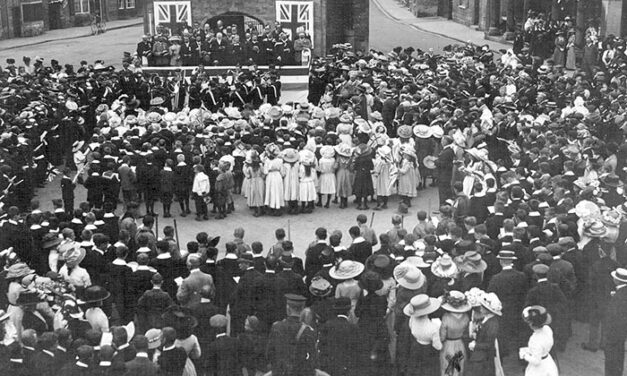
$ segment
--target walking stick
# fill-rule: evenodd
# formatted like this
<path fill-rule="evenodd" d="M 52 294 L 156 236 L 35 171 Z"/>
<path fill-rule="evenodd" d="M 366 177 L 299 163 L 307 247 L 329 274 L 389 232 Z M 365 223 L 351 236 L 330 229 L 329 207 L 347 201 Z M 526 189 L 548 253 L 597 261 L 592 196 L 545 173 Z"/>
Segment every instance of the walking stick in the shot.
<path fill-rule="evenodd" d="M 291 223 L 289 219 L 288 220 L 288 240 L 292 241 L 291 240 Z"/>
<path fill-rule="evenodd" d="M 375 216 L 375 212 L 372 212 L 370 224 L 370 226 L 368 227 L 372 228 L 373 222 Z"/>
<path fill-rule="evenodd" d="M 177 222 L 175 218 L 173 221 L 174 222 L 174 226 L 176 239 L 177 246 L 180 252 L 180 244 L 178 231 Z"/>
<path fill-rule="evenodd" d="M 159 239 L 159 235 L 158 216 L 156 215 L 154 216 L 155 220 L 155 236 L 157 240 Z"/>

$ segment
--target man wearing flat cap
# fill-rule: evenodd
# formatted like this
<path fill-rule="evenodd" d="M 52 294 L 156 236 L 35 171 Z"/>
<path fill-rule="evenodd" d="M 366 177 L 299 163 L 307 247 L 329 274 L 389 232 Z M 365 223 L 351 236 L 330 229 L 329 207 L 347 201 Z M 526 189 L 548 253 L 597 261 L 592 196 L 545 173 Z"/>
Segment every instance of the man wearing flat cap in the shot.
<path fill-rule="evenodd" d="M 285 376 L 311 376 L 315 374 L 314 364 L 316 349 L 315 350 L 316 336 L 314 330 L 305 324 L 300 322 L 299 317 L 305 306 L 306 298 L 300 295 L 292 294 L 285 294 L 287 318 L 273 324 L 271 328 L 266 351 L 266 356 L 271 365 L 272 375 Z"/>

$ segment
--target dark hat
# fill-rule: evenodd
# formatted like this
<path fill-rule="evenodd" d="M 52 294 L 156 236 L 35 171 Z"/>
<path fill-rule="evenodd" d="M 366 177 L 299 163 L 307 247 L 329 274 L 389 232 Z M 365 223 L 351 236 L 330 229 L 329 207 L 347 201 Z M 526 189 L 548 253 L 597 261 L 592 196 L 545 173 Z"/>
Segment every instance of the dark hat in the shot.
<path fill-rule="evenodd" d="M 501 250 L 498 255 L 497 258 L 503 260 L 517 260 L 517 258 L 514 251 L 506 250 Z"/>
<path fill-rule="evenodd" d="M 110 294 L 104 287 L 96 285 L 92 285 L 94 286 L 87 287 L 83 293 L 83 299 L 79 299 L 78 302 L 80 304 L 92 303 L 102 301 L 108 298 Z"/>
<path fill-rule="evenodd" d="M 44 249 L 48 249 L 53 248 L 60 244 L 62 240 L 55 234 L 48 233 L 43 236 L 42 241 L 42 248 Z"/>
<path fill-rule="evenodd" d="M 563 253 L 563 249 L 562 246 L 556 243 L 552 243 L 547 245 L 547 250 L 551 256 L 557 256 L 562 254 Z"/>
<path fill-rule="evenodd" d="M 299 308 L 303 308 L 307 299 L 303 296 L 296 294 L 289 293 L 284 295 L 285 298 L 287 303 L 290 307 Z"/>
<path fill-rule="evenodd" d="M 325 297 L 329 295 L 333 290 L 332 284 L 321 276 L 315 276 L 312 280 L 309 287 L 309 291 L 313 296 L 320 297 Z"/>
<path fill-rule="evenodd" d="M 383 287 L 383 283 L 380 276 L 377 272 L 371 271 L 365 271 L 362 275 L 359 281 L 359 286 L 363 289 L 369 292 L 374 292 L 381 289 Z"/>

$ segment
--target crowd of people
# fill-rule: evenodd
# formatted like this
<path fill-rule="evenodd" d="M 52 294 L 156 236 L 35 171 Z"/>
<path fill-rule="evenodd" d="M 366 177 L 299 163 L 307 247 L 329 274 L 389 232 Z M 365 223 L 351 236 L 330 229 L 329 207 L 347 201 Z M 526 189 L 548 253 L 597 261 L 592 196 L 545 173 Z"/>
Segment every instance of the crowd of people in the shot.
<path fill-rule="evenodd" d="M 174 30 L 164 27 L 159 27 L 156 35 L 144 35 L 136 50 L 136 64 L 144 66 L 196 66 L 200 64 L 208 66 L 266 65 L 270 64 L 283 65 L 296 65 L 307 64 L 311 56 L 312 42 L 310 35 L 301 27 L 296 35 L 290 36 L 278 22 L 272 30 L 269 24 L 262 28 L 258 28 L 253 25 L 246 25 L 246 30 L 239 30 L 236 24 L 224 25 L 222 20 L 218 20 L 213 28 L 208 22 L 203 26 L 198 25 L 181 27 Z"/>
<path fill-rule="evenodd" d="M 557 360 L 571 338 L 574 319 L 590 325 L 584 350 L 605 352 L 605 375 L 622 375 L 627 324 L 623 309 L 627 301 L 627 207 L 623 187 L 627 150 L 625 145 L 626 67 L 600 65 L 568 75 L 550 61 L 523 64 L 509 54 L 497 59 L 487 46 L 447 46 L 441 55 L 412 48 L 355 53 L 339 48 L 334 56 L 313 61 L 307 102 L 279 105 L 276 72 L 236 71 L 220 77 L 209 77 L 198 67 L 188 81 L 146 76 L 138 69 L 109 70 L 102 62 L 78 68 L 27 60 L 19 68 L 10 60 L 0 75 L 2 220 L 0 242 L 3 269 L 0 284 L 1 332 L 0 365 L 5 373 L 47 375 L 60 369 L 63 374 L 232 375 L 270 372 L 274 375 L 501 375 L 501 358 L 515 357 L 527 362 L 525 375 L 558 375 Z M 218 220 L 235 210 L 233 196 L 241 193 L 254 215 L 297 215 L 332 203 L 346 209 L 353 198 L 358 209 L 387 209 L 389 196 L 398 196 L 398 214 L 392 217 L 390 230 L 377 236 L 362 213 L 347 232 L 319 227 L 301 260 L 283 229 L 277 229 L 274 245 L 244 241 L 245 230 L 238 227 L 223 249 L 219 239 L 201 231 L 194 239 L 178 239 L 172 226 L 155 232 L 155 215 L 172 216 L 170 205 L 177 199 L 182 217 L 191 214 L 190 199 L 195 201 L 196 220 L 208 220 L 210 203 Z M 438 188 L 438 213 L 418 206 L 416 227 L 407 229 L 403 214 L 429 182 Z M 41 211 L 32 189 L 61 173 L 61 198 L 53 200 L 54 211 Z M 88 193 L 75 209 L 74 185 L 83 183 Z M 214 94 L 226 84 L 233 88 L 228 96 Z"/>

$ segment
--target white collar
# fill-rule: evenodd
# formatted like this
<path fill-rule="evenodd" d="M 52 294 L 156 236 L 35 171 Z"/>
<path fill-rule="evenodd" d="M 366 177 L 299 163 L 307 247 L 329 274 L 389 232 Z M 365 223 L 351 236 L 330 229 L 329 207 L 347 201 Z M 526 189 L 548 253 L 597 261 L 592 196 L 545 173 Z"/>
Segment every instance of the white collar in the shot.
<path fill-rule="evenodd" d="M 338 318 L 342 318 L 348 320 L 348 317 L 345 315 L 337 315 Z"/>
<path fill-rule="evenodd" d="M 221 337 L 226 336 L 226 333 L 220 333 L 216 335 L 216 338 L 220 338 Z"/>
<path fill-rule="evenodd" d="M 270 274 L 275 274 L 275 271 L 270 269 L 267 269 L 265 272 L 265 273 Z"/>
<path fill-rule="evenodd" d="M 215 260 L 211 259 L 207 259 L 206 262 L 206 264 L 215 264 Z"/>
<path fill-rule="evenodd" d="M 104 213 L 103 218 L 114 218 L 115 216 L 115 214 L 113 213 Z"/>
<path fill-rule="evenodd" d="M 112 264 L 120 266 L 127 266 L 127 264 L 125 260 L 116 258 L 112 262 Z"/>
<path fill-rule="evenodd" d="M 44 349 L 42 349 L 42 352 L 49 355 L 50 356 L 54 357 L 55 355 L 54 353 L 48 350 Z"/>
<path fill-rule="evenodd" d="M 35 348 L 29 346 L 23 345 L 22 344 L 22 348 L 27 350 L 34 351 L 35 351 Z"/>
<path fill-rule="evenodd" d="M 263 258 L 263 255 L 261 254 L 253 254 L 253 258 Z"/>
<path fill-rule="evenodd" d="M 166 171 L 172 171 L 172 169 L 171 168 L 166 166 L 163 170 Z"/>
<path fill-rule="evenodd" d="M 155 258 L 160 259 L 169 259 L 171 258 L 171 254 L 168 252 L 160 254 Z"/>
<path fill-rule="evenodd" d="M 210 303 L 211 301 L 210 299 L 201 297 L 200 302 L 201 303 Z"/>
<path fill-rule="evenodd" d="M 148 358 L 148 354 L 145 352 L 137 352 L 136 357 L 147 358 Z"/>
<path fill-rule="evenodd" d="M 61 351 L 62 352 L 66 353 L 67 351 L 67 349 L 66 348 L 61 346 L 57 346 L 57 349 Z"/>
<path fill-rule="evenodd" d="M 317 244 L 326 244 L 326 240 L 317 240 Z"/>
<path fill-rule="evenodd" d="M 365 242 L 365 238 L 362 237 L 362 236 L 358 236 L 360 237 L 356 237 L 353 241 L 353 244 L 358 244 L 364 242 Z"/>
<path fill-rule="evenodd" d="M 539 282 L 549 281 L 548 280 L 548 278 L 540 278 L 536 281 Z"/>
<path fill-rule="evenodd" d="M 173 343 L 172 345 L 168 347 L 164 347 L 162 351 L 167 351 L 171 350 L 175 348 L 175 346 Z"/>
<path fill-rule="evenodd" d="M 124 344 L 119 346 L 117 349 L 119 351 L 124 349 L 128 347 L 129 347 L 129 343 L 124 343 Z"/>
<path fill-rule="evenodd" d="M 238 258 L 236 254 L 232 253 L 227 253 L 224 258 L 227 259 L 233 259 L 237 260 Z"/>
<path fill-rule="evenodd" d="M 54 210 L 54 213 L 65 213 L 64 209 L 62 208 L 58 208 Z"/>
<path fill-rule="evenodd" d="M 111 366 L 111 361 L 100 361 L 98 366 L 107 367 Z"/>
<path fill-rule="evenodd" d="M 80 361 L 77 361 L 75 364 L 80 367 L 84 368 L 88 368 L 89 366 L 86 364 Z"/>
<path fill-rule="evenodd" d="M 503 266 L 502 269 L 503 270 L 511 270 L 513 269 L 513 265 L 505 265 L 507 266 Z"/>

